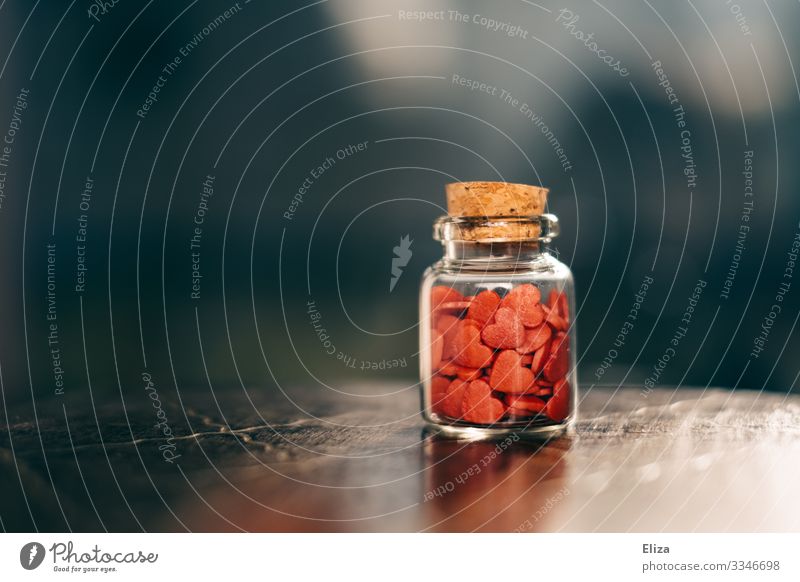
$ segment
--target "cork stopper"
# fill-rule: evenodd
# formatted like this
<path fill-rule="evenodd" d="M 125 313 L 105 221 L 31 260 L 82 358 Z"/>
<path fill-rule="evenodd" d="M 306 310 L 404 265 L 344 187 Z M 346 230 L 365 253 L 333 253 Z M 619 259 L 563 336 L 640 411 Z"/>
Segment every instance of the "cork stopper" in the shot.
<path fill-rule="evenodd" d="M 471 217 L 512 216 L 536 216 L 544 213 L 548 192 L 547 188 L 529 185 L 503 182 L 493 182 L 478 181 L 452 183 L 445 185 L 448 209 L 450 216 Z"/>
<path fill-rule="evenodd" d="M 450 217 L 476 218 L 499 217 L 530 217 L 544 215 L 548 189 L 537 186 L 504 182 L 475 181 L 451 183 L 445 186 L 448 210 Z M 525 221 L 498 221 L 490 225 L 485 224 L 465 225 L 461 227 L 461 239 L 479 242 L 509 242 L 536 239 L 541 235 L 541 227 L 537 222 Z"/>

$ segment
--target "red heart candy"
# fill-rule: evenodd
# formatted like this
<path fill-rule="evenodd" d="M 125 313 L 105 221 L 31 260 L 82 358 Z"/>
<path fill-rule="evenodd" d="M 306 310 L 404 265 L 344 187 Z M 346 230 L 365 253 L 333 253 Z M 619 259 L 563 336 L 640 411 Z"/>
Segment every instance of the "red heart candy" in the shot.
<path fill-rule="evenodd" d="M 550 345 L 548 341 L 538 349 L 533 355 L 532 361 L 530 366 L 533 373 L 537 375 L 541 374 L 544 365 L 549 355 L 550 351 Z"/>
<path fill-rule="evenodd" d="M 508 396 L 506 399 L 507 404 L 512 408 L 522 409 L 534 412 L 539 412 L 545 409 L 546 404 L 544 400 L 532 395 L 522 395 L 516 396 Z"/>
<path fill-rule="evenodd" d="M 457 331 L 460 320 L 456 316 L 445 314 L 437 318 L 436 323 L 436 329 L 443 334 L 444 340 L 444 344 L 442 358 L 448 360 L 453 358 L 456 353 L 454 350 L 453 339 Z"/>
<path fill-rule="evenodd" d="M 471 303 L 470 301 L 452 301 L 448 302 L 444 302 L 438 305 L 437 310 L 440 311 L 444 311 L 452 313 L 458 312 L 462 312 L 470 307 Z"/>
<path fill-rule="evenodd" d="M 441 397 L 444 395 L 451 381 L 449 378 L 446 378 L 439 375 L 435 375 L 431 380 L 431 393 L 433 397 L 437 395 Z"/>
<path fill-rule="evenodd" d="M 467 313 L 467 317 L 478 322 L 483 326 L 493 318 L 501 302 L 500 296 L 495 292 L 491 290 L 484 290 L 476 295 L 469 308 Z"/>
<path fill-rule="evenodd" d="M 518 418 L 528 418 L 535 415 L 534 413 L 527 411 L 523 409 L 517 409 L 510 406 L 507 410 L 508 415 L 513 419 Z"/>
<path fill-rule="evenodd" d="M 516 348 L 519 353 L 524 354 L 534 352 L 539 349 L 551 339 L 552 331 L 548 325 L 540 325 L 539 327 L 527 330 L 524 340 L 519 347 Z"/>
<path fill-rule="evenodd" d="M 500 308 L 495 315 L 495 323 L 489 325 L 484 328 L 481 334 L 484 343 L 494 348 L 503 349 L 512 349 L 518 347 L 525 340 L 525 329 L 514 310 L 507 308 Z"/>
<path fill-rule="evenodd" d="M 553 390 L 552 386 L 546 386 L 537 384 L 536 389 L 530 393 L 531 395 L 543 398 L 549 397 L 553 395 Z"/>
<path fill-rule="evenodd" d="M 570 385 L 564 378 L 555 383 L 553 395 L 547 403 L 544 410 L 545 414 L 553 420 L 559 422 L 564 420 L 570 414 Z"/>
<path fill-rule="evenodd" d="M 437 314 L 433 328 L 434 327 L 444 334 L 452 333 L 455 329 L 455 325 L 460 321 L 459 318 L 450 314 Z"/>
<path fill-rule="evenodd" d="M 537 286 L 530 284 L 522 284 L 510 290 L 503 299 L 503 307 L 509 307 L 518 310 L 528 305 L 532 306 L 538 304 L 541 299 L 541 293 Z"/>
<path fill-rule="evenodd" d="M 548 324 L 552 326 L 555 331 L 566 331 L 568 327 L 567 321 L 558 314 L 558 309 L 552 309 L 547 306 L 542 306 L 542 310 L 544 311 L 545 315 L 545 320 Z"/>
<path fill-rule="evenodd" d="M 431 360 L 431 364 L 434 369 L 438 369 L 442 364 L 442 358 L 444 343 L 444 336 L 437 330 L 435 329 L 431 331 L 431 344 L 430 348 Z"/>
<path fill-rule="evenodd" d="M 462 405 L 463 417 L 465 421 L 481 424 L 492 424 L 499 421 L 505 413 L 506 408 L 501 400 L 493 396 L 489 384 L 482 380 L 476 380 L 471 382 L 464 393 Z"/>
<path fill-rule="evenodd" d="M 521 361 L 522 356 L 512 350 L 506 350 L 499 354 L 492 368 L 490 376 L 490 386 L 496 390 L 507 393 L 526 393 L 534 384 L 534 373 L 528 368 L 522 366 Z"/>
<path fill-rule="evenodd" d="M 438 370 L 439 375 L 448 376 L 452 377 L 457 375 L 458 369 L 460 367 L 452 362 L 448 362 Z"/>
<path fill-rule="evenodd" d="M 434 376 L 431 381 L 431 393 L 430 397 L 431 401 L 431 407 L 434 412 L 441 415 L 443 412 L 442 407 L 447 388 L 450 384 L 450 379 L 440 376 Z"/>
<path fill-rule="evenodd" d="M 552 341 L 551 350 L 550 355 L 543 367 L 543 375 L 545 379 L 554 382 L 563 378 L 567 373 L 569 369 L 569 363 L 568 338 L 564 333 L 558 333 Z"/>
<path fill-rule="evenodd" d="M 541 293 L 539 289 L 531 284 L 523 284 L 511 290 L 503 300 L 503 307 L 513 308 L 517 312 L 520 319 L 525 327 L 537 327 L 543 323 L 545 315 L 540 303 L 541 297 Z"/>
<path fill-rule="evenodd" d="M 478 368 L 472 368 L 461 366 L 456 365 L 456 373 L 459 378 L 466 381 L 471 381 L 480 379 L 482 375 L 482 369 Z"/>
<path fill-rule="evenodd" d="M 529 418 L 536 415 L 538 413 L 521 408 L 509 407 L 507 410 L 508 414 L 520 418 Z"/>
<path fill-rule="evenodd" d="M 558 310 L 558 298 L 559 292 L 555 289 L 551 289 L 548 294 L 547 305 L 551 310 Z"/>
<path fill-rule="evenodd" d="M 524 325 L 529 328 L 533 328 L 541 325 L 545 319 L 545 313 L 541 304 L 537 304 L 533 305 L 528 305 L 521 307 L 518 311 L 521 320 Z"/>
<path fill-rule="evenodd" d="M 568 322 L 569 320 L 569 304 L 566 293 L 562 291 L 559 295 L 558 298 L 559 315 L 563 318 Z"/>
<path fill-rule="evenodd" d="M 437 371 L 438 373 L 444 376 L 458 376 L 460 379 L 470 381 L 478 379 L 482 376 L 483 370 L 479 368 L 472 368 L 458 365 L 452 362 L 449 362 Z"/>
<path fill-rule="evenodd" d="M 431 312 L 435 311 L 441 304 L 449 302 L 455 302 L 464 301 L 463 295 L 449 286 L 439 285 L 431 288 L 430 296 L 431 302 Z"/>
<path fill-rule="evenodd" d="M 460 418 L 462 414 L 462 407 L 463 395 L 469 383 L 459 379 L 455 379 L 450 383 L 442 400 L 442 404 L 441 409 L 446 416 L 453 418 Z"/>
<path fill-rule="evenodd" d="M 493 355 L 493 351 L 488 347 L 481 343 L 481 334 L 479 326 L 476 322 L 469 320 L 462 320 L 459 325 L 456 333 L 453 338 L 453 342 L 455 354 L 454 359 L 455 363 L 471 368 L 482 368 L 490 365 Z"/>

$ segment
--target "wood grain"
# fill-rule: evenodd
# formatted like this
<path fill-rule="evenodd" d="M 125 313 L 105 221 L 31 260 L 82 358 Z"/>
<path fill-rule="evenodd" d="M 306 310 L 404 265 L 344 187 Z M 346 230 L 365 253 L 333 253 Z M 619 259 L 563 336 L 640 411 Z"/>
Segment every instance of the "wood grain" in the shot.
<path fill-rule="evenodd" d="M 504 448 L 495 441 L 456 441 L 426 429 L 419 416 L 416 387 L 354 386 L 349 394 L 299 389 L 288 394 L 269 389 L 181 395 L 182 406 L 164 404 L 174 434 L 176 462 L 166 462 L 158 449 L 166 440 L 156 430 L 153 409 L 145 402 L 91 406 L 84 401 L 37 403 L 38 424 L 24 405 L 4 411 L 0 442 L 2 527 L 11 531 L 383 531 L 800 531 L 800 504 L 795 493 L 800 474 L 800 398 L 745 391 L 662 389 L 644 395 L 638 387 L 619 389 L 597 388 L 584 395 L 575 433 L 546 442 L 517 441 Z"/>

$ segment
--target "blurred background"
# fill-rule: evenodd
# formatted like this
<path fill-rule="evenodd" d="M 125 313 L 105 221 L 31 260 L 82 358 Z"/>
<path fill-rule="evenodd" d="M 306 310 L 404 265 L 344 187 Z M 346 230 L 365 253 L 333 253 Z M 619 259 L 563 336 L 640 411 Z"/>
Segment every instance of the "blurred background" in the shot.
<path fill-rule="evenodd" d="M 501 180 L 545 185 L 563 230 L 553 249 L 573 270 L 578 288 L 580 384 L 645 383 L 796 391 L 800 281 L 793 280 L 800 218 L 798 191 L 800 7 L 797 3 L 663 2 L 501 3 L 333 0 L 316 2 L 18 2 L 0 3 L 0 291 L 0 370 L 5 403 L 62 397 L 70 402 L 141 393 L 142 374 L 151 374 L 165 400 L 180 390 L 261 389 L 302 385 L 312 392 L 366 384 L 379 394 L 390 381 L 413 387 L 417 377 L 417 290 L 424 269 L 442 255 L 430 227 L 444 211 L 444 183 L 460 180 Z M 400 280 L 390 289 L 393 249 L 407 235 L 413 252 Z M 636 302 L 642 309 L 621 342 L 619 334 Z"/>

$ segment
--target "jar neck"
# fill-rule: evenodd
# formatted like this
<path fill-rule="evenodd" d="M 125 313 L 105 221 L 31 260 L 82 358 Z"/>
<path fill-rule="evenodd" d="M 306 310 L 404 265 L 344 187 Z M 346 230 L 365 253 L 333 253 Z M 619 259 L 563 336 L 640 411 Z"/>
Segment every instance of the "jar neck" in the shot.
<path fill-rule="evenodd" d="M 446 269 L 491 271 L 498 270 L 507 271 L 522 268 L 529 268 L 531 264 L 545 260 L 549 256 L 549 248 L 546 243 L 537 241 L 491 242 L 493 243 L 468 241 L 451 240 L 442 242 L 444 254 L 441 263 Z"/>
<path fill-rule="evenodd" d="M 446 216 L 440 217 L 434 224 L 434 238 L 443 244 L 444 256 L 440 264 L 443 268 L 453 270 L 505 271 L 525 270 L 549 261 L 548 245 L 559 232 L 558 219 L 549 213 L 535 216 L 458 217 Z"/>

